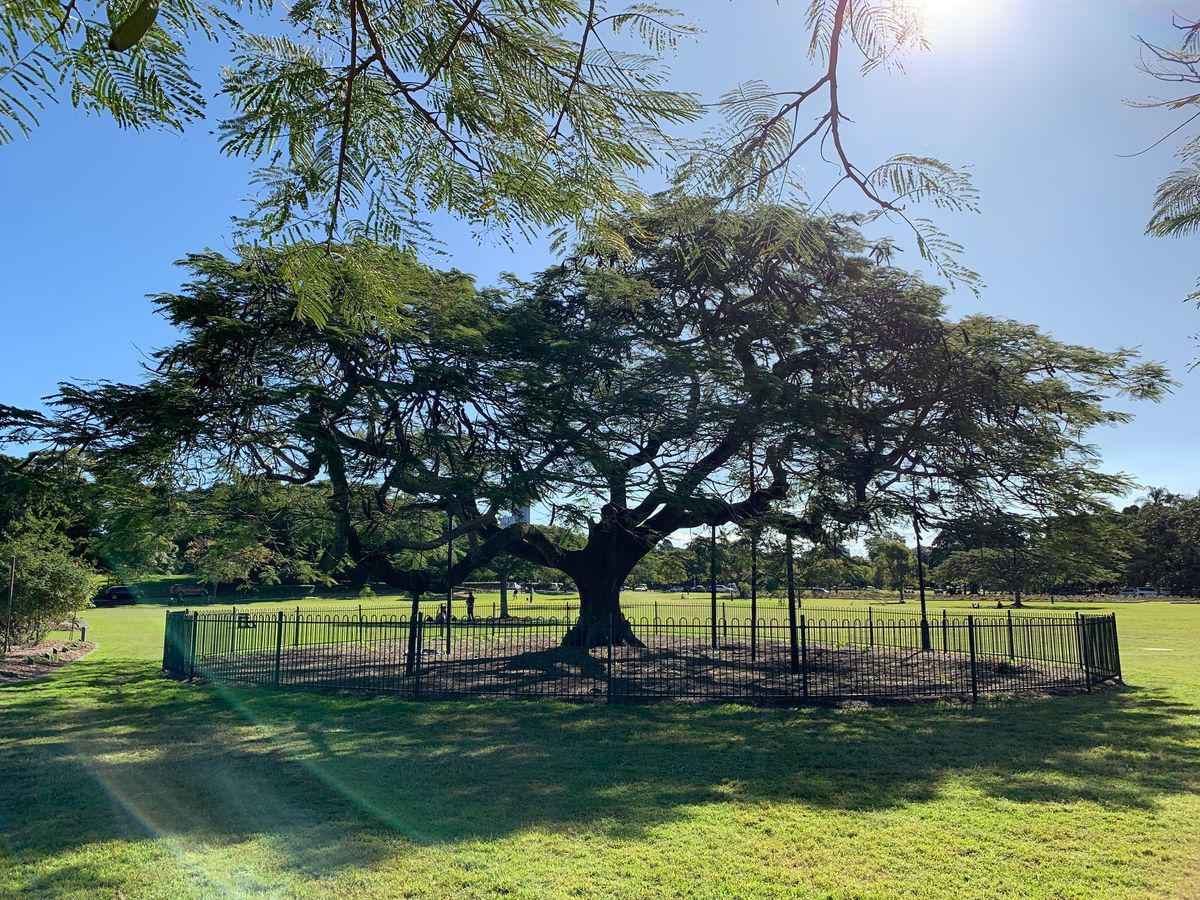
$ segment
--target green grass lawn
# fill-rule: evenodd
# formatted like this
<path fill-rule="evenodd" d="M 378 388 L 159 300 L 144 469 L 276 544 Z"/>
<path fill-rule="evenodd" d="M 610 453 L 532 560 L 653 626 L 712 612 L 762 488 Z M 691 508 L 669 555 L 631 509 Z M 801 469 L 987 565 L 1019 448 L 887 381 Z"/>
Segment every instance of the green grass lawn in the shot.
<path fill-rule="evenodd" d="M 1128 687 L 1087 696 L 991 705 L 780 710 L 719 706 L 607 707 L 512 701 L 425 702 L 192 685 L 158 677 L 164 606 L 88 610 L 89 637 L 101 646 L 95 654 L 38 682 L 0 688 L 0 896 L 157 897 L 263 896 L 375 896 L 1002 897 L 1194 897 L 1200 891 L 1200 607 L 1149 603 L 1117 607 Z M 356 606 L 357 600 L 324 600 L 331 608 Z"/>

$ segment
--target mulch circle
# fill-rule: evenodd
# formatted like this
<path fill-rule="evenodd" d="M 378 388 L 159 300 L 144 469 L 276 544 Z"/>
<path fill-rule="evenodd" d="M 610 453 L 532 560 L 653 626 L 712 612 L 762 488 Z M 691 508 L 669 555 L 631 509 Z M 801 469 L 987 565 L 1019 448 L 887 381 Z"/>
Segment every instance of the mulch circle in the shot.
<path fill-rule="evenodd" d="M 96 644 L 89 641 L 54 639 L 46 639 L 34 644 L 13 648 L 7 656 L 0 659 L 0 684 L 5 684 L 28 680 L 43 676 L 86 655 L 96 648 Z"/>
<path fill-rule="evenodd" d="M 807 680 L 789 672 L 789 646 L 776 641 L 762 640 L 755 660 L 746 646 L 721 641 L 715 652 L 694 643 L 648 636 L 646 648 L 615 647 L 611 689 L 613 698 L 628 702 L 726 700 L 772 704 L 799 702 L 903 702 L 971 697 L 972 666 L 968 654 L 825 646 L 808 646 L 806 660 Z M 609 691 L 606 649 L 559 648 L 557 634 L 530 634 L 519 651 L 487 638 L 483 628 L 475 638 L 456 641 L 452 654 L 444 654 L 439 641 L 427 643 L 421 655 L 419 685 L 405 673 L 406 643 L 388 639 L 280 648 L 280 685 L 382 692 L 470 695 L 536 696 L 578 700 L 595 699 Z M 976 661 L 975 680 L 980 698 L 1044 696 L 1082 691 L 1077 665 L 990 657 Z M 274 677 L 274 651 L 215 655 L 197 665 L 197 674 L 214 681 L 270 683 Z"/>

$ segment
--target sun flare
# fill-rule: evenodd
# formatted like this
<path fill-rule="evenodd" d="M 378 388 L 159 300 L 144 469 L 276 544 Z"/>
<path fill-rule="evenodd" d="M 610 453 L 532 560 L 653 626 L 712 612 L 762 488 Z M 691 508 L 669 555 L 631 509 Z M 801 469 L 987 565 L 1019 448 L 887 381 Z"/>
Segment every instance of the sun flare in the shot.
<path fill-rule="evenodd" d="M 995 23 L 997 14 L 1009 0 L 910 0 L 911 4 L 920 11 L 928 34 L 935 39 L 972 31 L 977 31 L 981 28 Z"/>

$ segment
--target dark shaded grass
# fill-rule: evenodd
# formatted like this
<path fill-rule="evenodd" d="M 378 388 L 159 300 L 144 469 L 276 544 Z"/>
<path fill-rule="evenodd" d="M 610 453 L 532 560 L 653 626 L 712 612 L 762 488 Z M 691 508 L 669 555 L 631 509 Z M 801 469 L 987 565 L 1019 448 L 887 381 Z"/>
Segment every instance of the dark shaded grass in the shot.
<path fill-rule="evenodd" d="M 421 843 L 494 838 L 532 826 L 555 828 L 618 820 L 628 832 L 670 820 L 679 806 L 718 801 L 738 800 L 795 800 L 811 806 L 870 811 L 929 800 L 938 794 L 943 779 L 968 769 L 990 795 L 1018 802 L 1087 802 L 1126 807 L 1151 807 L 1163 794 L 1197 791 L 1200 759 L 1189 752 L 1191 708 L 1153 692 L 1128 687 L 1097 695 L 981 706 L 848 711 L 775 711 L 720 707 L 603 707 L 493 701 L 429 703 L 190 685 L 161 679 L 151 665 L 101 661 L 74 675 L 69 686 L 78 703 L 63 704 L 60 682 L 28 688 L 6 705 L 7 736 L 0 754 L 0 781 L 5 787 L 4 831 L 20 855 L 51 856 L 89 842 L 164 833 L 221 841 L 337 823 L 394 829 Z M 296 864 L 314 865 L 308 848 Z"/>

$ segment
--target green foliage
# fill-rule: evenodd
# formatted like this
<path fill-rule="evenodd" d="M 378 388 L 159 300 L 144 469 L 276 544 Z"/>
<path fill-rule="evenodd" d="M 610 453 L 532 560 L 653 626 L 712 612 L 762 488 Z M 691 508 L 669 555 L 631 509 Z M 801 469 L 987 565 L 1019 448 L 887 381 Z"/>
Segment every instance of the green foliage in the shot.
<path fill-rule="evenodd" d="M 446 212 L 470 224 L 481 235 L 528 236 L 550 227 L 561 249 L 582 232 L 622 253 L 635 253 L 610 217 L 644 202 L 633 180 L 649 168 L 682 164 L 675 181 L 690 192 L 744 206 L 806 194 L 791 165 L 801 150 L 829 140 L 840 173 L 812 214 L 823 215 L 824 201 L 842 183 L 850 183 L 870 207 L 859 223 L 882 216 L 911 230 L 918 251 L 947 281 L 977 287 L 979 277 L 960 262 L 960 247 L 918 209 L 975 210 L 977 197 L 966 172 L 928 156 L 900 153 L 869 167 L 852 161 L 841 138 L 850 118 L 838 93 L 840 54 L 854 50 L 864 72 L 898 67 L 905 54 L 928 46 L 919 5 L 905 0 L 809 0 L 809 56 L 822 67 L 817 82 L 799 91 L 777 93 L 750 81 L 723 96 L 718 105 L 725 123 L 691 144 L 674 132 L 706 112 L 696 96 L 672 87 L 666 62 L 679 41 L 698 32 L 677 11 L 644 2 L 624 6 L 580 0 L 458 2 L 454 0 L 304 0 L 286 8 L 252 0 L 166 0 L 146 34 L 114 37 L 127 53 L 108 49 L 114 30 L 139 32 L 154 4 L 147 0 L 16 0 L 0 9 L 0 142 L 35 127 L 37 110 L 64 92 L 87 112 L 109 115 L 122 127 L 182 129 L 204 114 L 204 90 L 188 62 L 191 38 L 228 39 L 232 57 L 221 73 L 221 90 L 232 111 L 215 126 L 224 152 L 255 164 L 252 207 L 240 220 L 246 239 L 290 248 L 279 270 L 289 281 L 300 315 L 323 325 L 329 317 L 330 255 L 365 283 L 377 270 L 363 240 L 412 248 L 437 244 L 423 219 L 432 212 Z M 385 280 L 355 294 L 370 317 L 389 315 L 401 295 Z M 880 242 L 880 260 L 895 250 L 891 242 Z M 812 118 L 799 113 L 824 100 Z"/>
<path fill-rule="evenodd" d="M 999 512 L 967 518 L 949 524 L 938 537 L 931 558 L 937 563 L 930 577 L 942 582 L 997 586 L 1017 594 L 1036 589 L 1053 594 L 1057 588 L 1089 588 L 1117 586 L 1123 580 L 1135 541 L 1111 508 L 1097 502 L 1092 507 L 1067 514 L 1035 518 Z"/>
<path fill-rule="evenodd" d="M 58 550 L 77 556 L 89 554 L 96 525 L 95 517 L 89 504 L 93 491 L 87 479 L 85 466 L 79 455 L 69 454 L 63 456 L 35 454 L 23 459 L 0 455 L 0 539 L 27 539 L 44 548 Z"/>
<path fill-rule="evenodd" d="M 883 217 L 911 231 L 919 254 L 952 286 L 960 284 L 978 292 L 981 277 L 961 262 L 962 247 L 929 218 L 915 211 L 921 203 L 943 211 L 976 212 L 978 197 L 968 172 L 926 155 L 900 153 L 869 167 L 855 160 L 844 142 L 844 131 L 850 123 L 840 86 L 844 68 L 843 55 L 856 50 L 864 76 L 876 68 L 901 69 L 906 54 L 928 48 L 927 29 L 920 4 L 903 0 L 810 0 L 808 6 L 809 58 L 821 65 L 816 80 L 801 90 L 777 91 L 761 81 L 748 81 L 725 93 L 717 104 L 724 121 L 692 146 L 675 180 L 693 193 L 714 194 L 735 205 L 814 195 L 814 186 L 798 180 L 803 150 L 821 147 L 820 158 L 835 167 L 836 177 L 831 184 L 816 186 L 824 192 L 811 214 L 824 214 L 826 202 L 843 183 L 868 202 L 868 211 L 857 219 L 860 225 Z M 876 246 L 877 258 L 886 262 L 895 248 L 889 240 Z"/>
<path fill-rule="evenodd" d="M 158 127 L 179 131 L 203 115 L 205 104 L 203 92 L 187 60 L 186 45 L 193 34 L 212 40 L 231 31 L 232 21 L 224 8 L 199 0 L 168 0 L 162 4 L 157 22 L 128 53 L 113 53 L 107 47 L 113 24 L 128 16 L 136 4 L 130 0 L 101 2 L 42 0 L 13 0 L 0 11 L 0 144 L 36 128 L 38 111 L 65 89 L 73 105 L 88 112 L 109 115 L 121 127 L 139 130 Z"/>
<path fill-rule="evenodd" d="M 45 547 L 32 535 L 0 543 L 0 567 L 3 571 L 3 599 L 0 603 L 0 632 L 8 628 L 7 615 L 7 601 L 9 570 L 15 559 L 16 574 L 11 632 L 17 643 L 40 639 L 50 627 L 65 619 L 88 602 L 92 593 L 93 577 L 90 571 L 76 559 L 59 549 Z"/>
<path fill-rule="evenodd" d="M 898 590 L 903 600 L 905 588 L 911 584 L 916 571 L 916 555 L 901 539 L 888 535 L 873 535 L 866 540 L 869 561 L 874 565 L 874 581 L 876 587 Z"/>
<path fill-rule="evenodd" d="M 1156 398 L 1167 382 L 1163 369 L 1124 349 L 1108 352 L 1059 342 L 1034 327 L 984 316 L 948 319 L 940 290 L 878 261 L 852 223 L 809 217 L 805 208 L 771 205 L 735 212 L 719 201 L 668 197 L 615 223 L 630 256 L 615 256 L 595 243 L 529 281 L 481 292 L 460 272 L 430 270 L 403 252 L 362 242 L 355 253 L 372 264 L 368 281 L 338 252 L 321 257 L 328 317 L 323 329 L 297 316 L 287 251 L 251 248 L 238 260 L 211 253 L 188 257 L 194 281 L 158 303 L 182 339 L 159 354 L 145 385 L 64 386 L 50 435 L 135 471 L 280 486 L 323 485 L 322 540 L 306 538 L 303 552 L 280 553 L 259 524 L 203 532 L 191 560 L 216 578 L 283 578 L 274 559 L 302 559 L 328 575 L 351 563 L 362 577 L 414 591 L 443 590 L 503 554 L 566 573 L 584 588 L 603 562 L 611 589 L 668 534 L 702 526 L 768 524 L 825 547 L 844 543 L 855 530 L 917 515 L 931 527 L 976 510 L 1018 507 L 1044 514 L 1079 511 L 1098 494 L 1124 489 L 1125 479 L 1099 472 L 1089 429 L 1130 418 L 1108 402 L 1117 397 Z M 379 281 L 403 287 L 386 320 L 367 316 L 361 296 Z M 551 508 L 555 527 L 499 523 L 503 512 L 537 502 Z M 455 541 L 453 566 L 445 566 L 448 539 Z"/>
<path fill-rule="evenodd" d="M 655 165 L 666 142 L 665 128 L 696 119 L 702 108 L 690 95 L 670 89 L 663 57 L 695 30 L 674 11 L 645 3 L 619 8 L 600 1 L 550 0 L 532 5 L 510 0 L 465 5 L 449 0 L 305 0 L 288 8 L 239 0 L 165 0 L 144 37 L 117 34 L 147 22 L 148 7 L 133 0 L 14 0 L 0 9 L 0 144 L 36 127 L 38 110 L 65 92 L 77 108 L 111 117 L 120 127 L 181 130 L 204 114 L 204 91 L 188 60 L 191 38 L 229 39 L 233 57 L 221 74 L 221 89 L 232 110 L 217 126 L 224 152 L 256 163 L 254 203 L 242 222 L 251 238 L 286 242 L 296 253 L 287 267 L 302 315 L 325 322 L 323 264 L 305 241 L 338 241 L 351 264 L 359 237 L 409 246 L 430 241 L 421 217 L 443 210 L 488 233 L 529 235 L 547 226 L 577 226 L 616 209 L 627 197 L 630 175 Z M 389 308 L 374 291 L 358 295 L 373 311 Z M 109 40 L 134 43 L 126 53 L 109 50 Z M 374 270 L 366 263 L 353 266 L 364 277 Z"/>
<path fill-rule="evenodd" d="M 1196 107 L 1200 106 L 1200 22 L 1175 16 L 1173 24 L 1181 36 L 1177 45 L 1170 46 L 1139 39 L 1142 50 L 1139 68 L 1154 79 L 1173 86 L 1182 86 L 1183 93 L 1175 96 L 1134 102 L 1134 106 L 1189 112 L 1188 118 L 1149 146 L 1156 146 L 1184 129 L 1200 117 Z M 1200 135 L 1193 134 L 1185 139 L 1176 152 L 1183 165 L 1169 174 L 1158 186 L 1155 195 L 1152 215 L 1146 227 L 1147 234 L 1173 237 L 1194 235 L 1200 227 Z M 1200 303 L 1200 286 L 1188 298 Z"/>
<path fill-rule="evenodd" d="M 1152 489 L 1144 500 L 1122 511 L 1120 520 L 1132 538 L 1133 549 L 1129 565 L 1127 583 L 1131 586 L 1149 585 L 1177 592 L 1200 590 L 1200 496 L 1182 496 L 1160 489 Z"/>

